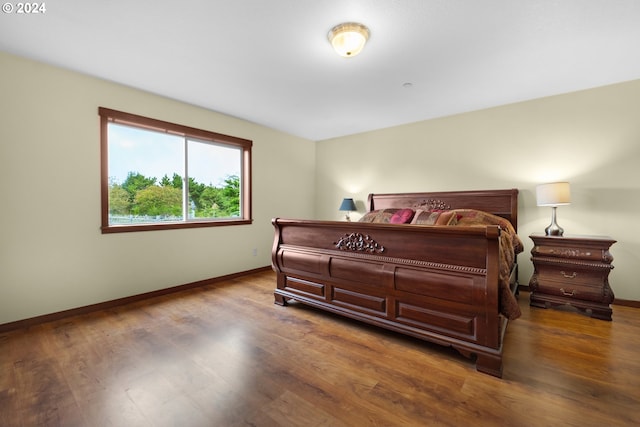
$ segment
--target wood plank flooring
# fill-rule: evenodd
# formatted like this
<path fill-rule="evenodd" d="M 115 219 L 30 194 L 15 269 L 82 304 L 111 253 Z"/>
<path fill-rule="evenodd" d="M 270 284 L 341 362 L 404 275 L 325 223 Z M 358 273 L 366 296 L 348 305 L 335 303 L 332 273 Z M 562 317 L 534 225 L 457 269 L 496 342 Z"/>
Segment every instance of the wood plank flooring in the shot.
<path fill-rule="evenodd" d="M 473 426 L 640 426 L 640 309 L 614 305 L 613 322 L 592 319 L 569 310 L 529 308 L 527 292 L 520 295 L 523 317 L 509 324 L 505 339 L 503 380 L 476 372 L 474 363 L 453 350 L 381 330 L 297 304 L 281 307 L 273 304 L 274 273 L 263 272 L 192 290 L 0 334 L 0 426 Z"/>

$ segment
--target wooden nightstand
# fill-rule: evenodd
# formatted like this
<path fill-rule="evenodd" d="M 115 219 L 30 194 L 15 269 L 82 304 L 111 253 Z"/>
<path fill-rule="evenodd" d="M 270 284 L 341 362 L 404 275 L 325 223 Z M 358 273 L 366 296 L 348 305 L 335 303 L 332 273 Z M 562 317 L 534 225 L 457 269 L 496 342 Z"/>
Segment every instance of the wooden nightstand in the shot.
<path fill-rule="evenodd" d="M 530 305 L 543 308 L 566 304 L 572 305 L 582 311 L 590 310 L 592 317 L 605 320 L 611 320 L 612 310 L 610 306 L 614 299 L 614 294 L 609 285 L 608 278 L 610 271 L 614 268 L 611 264 L 614 258 L 609 251 L 610 246 L 617 241 L 605 236 L 580 236 L 576 235 L 556 236 L 547 236 L 541 233 L 535 233 L 529 236 L 535 244 L 531 251 L 534 271 L 529 283 L 530 291 Z"/>

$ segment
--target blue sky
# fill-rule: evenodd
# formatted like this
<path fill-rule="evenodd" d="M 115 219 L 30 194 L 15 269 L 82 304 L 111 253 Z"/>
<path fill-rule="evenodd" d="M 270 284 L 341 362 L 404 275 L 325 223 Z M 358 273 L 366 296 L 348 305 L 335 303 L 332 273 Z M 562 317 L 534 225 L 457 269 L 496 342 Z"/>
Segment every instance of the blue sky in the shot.
<path fill-rule="evenodd" d="M 109 178 L 118 183 L 122 183 L 129 172 L 138 172 L 147 177 L 155 177 L 159 181 L 165 174 L 171 178 L 175 172 L 183 176 L 184 164 L 183 154 L 184 148 L 184 137 L 144 130 L 133 127 L 109 123 Z M 218 187 L 228 175 L 240 175 L 241 155 L 241 150 L 208 143 L 189 142 L 189 175 L 198 182 L 207 185 L 212 184 Z"/>

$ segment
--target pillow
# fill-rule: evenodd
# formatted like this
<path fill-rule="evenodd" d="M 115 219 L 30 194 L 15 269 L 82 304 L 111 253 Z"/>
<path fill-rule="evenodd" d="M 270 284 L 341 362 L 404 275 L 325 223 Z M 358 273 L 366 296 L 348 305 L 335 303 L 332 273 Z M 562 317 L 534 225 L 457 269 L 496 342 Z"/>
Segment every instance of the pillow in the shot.
<path fill-rule="evenodd" d="M 374 221 L 375 217 L 379 214 L 379 211 L 375 210 L 374 211 L 370 211 L 366 213 L 360 218 L 358 222 L 370 223 Z"/>
<path fill-rule="evenodd" d="M 411 209 L 401 209 L 394 213 L 390 219 L 389 223 L 396 224 L 405 224 L 411 221 L 413 217 L 415 212 Z"/>
<path fill-rule="evenodd" d="M 454 211 L 437 211 L 421 210 L 417 210 L 410 224 L 423 225 L 456 225 L 457 221 L 457 217 Z"/>
<path fill-rule="evenodd" d="M 383 209 L 379 210 L 376 210 L 368 212 L 362 217 L 360 218 L 359 222 L 378 223 L 390 223 L 392 216 L 400 209 Z"/>

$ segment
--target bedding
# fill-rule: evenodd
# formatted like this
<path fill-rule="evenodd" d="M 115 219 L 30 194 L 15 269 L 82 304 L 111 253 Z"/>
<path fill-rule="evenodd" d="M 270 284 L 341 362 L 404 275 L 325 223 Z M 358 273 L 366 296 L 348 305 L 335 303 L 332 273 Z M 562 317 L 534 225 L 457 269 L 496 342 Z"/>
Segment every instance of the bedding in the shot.
<path fill-rule="evenodd" d="M 511 223 L 505 219 L 487 212 L 471 209 L 457 209 L 453 211 L 457 217 L 457 224 L 463 226 L 474 226 L 497 225 L 504 231 L 500 237 L 501 241 L 500 264 L 500 312 L 510 320 L 514 320 L 521 316 L 521 311 L 516 298 L 509 285 L 509 277 L 514 264 L 516 260 L 516 256 L 524 250 L 524 246 Z"/>

